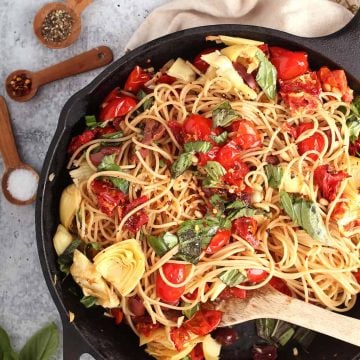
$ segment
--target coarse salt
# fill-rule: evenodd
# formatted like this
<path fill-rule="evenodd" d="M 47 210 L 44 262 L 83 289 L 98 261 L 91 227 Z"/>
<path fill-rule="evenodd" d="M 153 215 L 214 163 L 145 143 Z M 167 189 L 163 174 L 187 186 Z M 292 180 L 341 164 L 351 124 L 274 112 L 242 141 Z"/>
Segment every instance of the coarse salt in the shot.
<path fill-rule="evenodd" d="M 24 169 L 16 169 L 9 174 L 7 185 L 7 189 L 14 198 L 21 201 L 25 201 L 31 199 L 35 194 L 37 189 L 38 183 L 38 178 L 32 171 Z"/>

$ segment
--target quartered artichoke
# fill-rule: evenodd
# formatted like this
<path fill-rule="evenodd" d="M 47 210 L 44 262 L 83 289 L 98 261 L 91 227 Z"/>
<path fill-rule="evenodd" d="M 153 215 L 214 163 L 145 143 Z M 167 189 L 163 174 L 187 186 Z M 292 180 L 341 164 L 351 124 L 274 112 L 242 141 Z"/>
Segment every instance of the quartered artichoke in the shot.
<path fill-rule="evenodd" d="M 81 193 L 79 189 L 73 184 L 68 186 L 63 190 L 60 201 L 60 222 L 67 230 L 71 229 L 72 224 L 75 216 L 80 206 L 81 200 Z"/>

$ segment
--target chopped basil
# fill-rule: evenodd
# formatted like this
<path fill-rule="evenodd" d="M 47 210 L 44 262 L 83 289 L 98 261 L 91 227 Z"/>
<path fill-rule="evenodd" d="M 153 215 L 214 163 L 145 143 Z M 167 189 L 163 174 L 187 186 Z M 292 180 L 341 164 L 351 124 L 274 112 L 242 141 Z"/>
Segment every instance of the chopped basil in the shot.
<path fill-rule="evenodd" d="M 97 124 L 96 116 L 94 115 L 86 115 L 85 118 L 86 125 L 88 128 L 92 128 L 96 126 Z"/>
<path fill-rule="evenodd" d="M 68 275 L 70 270 L 70 267 L 73 261 L 73 256 L 74 252 L 82 243 L 83 242 L 79 239 L 74 239 L 70 244 L 60 256 L 59 256 L 57 261 L 59 265 L 60 270 L 66 274 Z"/>
<path fill-rule="evenodd" d="M 193 141 L 195 142 L 191 142 L 185 143 L 184 148 L 185 152 L 192 152 L 199 153 L 197 152 L 205 153 L 209 151 L 212 147 L 211 143 L 206 141 Z"/>
<path fill-rule="evenodd" d="M 284 191 L 280 192 L 280 201 L 283 208 L 287 214 L 292 220 L 296 224 L 301 227 L 315 240 L 323 242 L 327 241 L 327 233 L 323 221 L 316 204 L 310 201 L 307 201 L 299 197 L 291 195 Z"/>
<path fill-rule="evenodd" d="M 187 152 L 180 154 L 180 155 L 176 161 L 172 164 L 171 170 L 172 178 L 176 178 L 183 174 L 192 164 L 193 154 L 191 153 L 186 153 Z"/>
<path fill-rule="evenodd" d="M 147 237 L 147 240 L 149 244 L 153 249 L 157 255 L 161 257 L 162 256 L 175 246 L 177 245 L 178 241 L 178 240 L 177 236 L 168 232 L 166 232 L 162 237 L 152 236 L 151 235 Z"/>
<path fill-rule="evenodd" d="M 227 218 L 228 220 L 232 221 L 241 217 L 251 217 L 255 215 L 264 215 L 264 211 L 259 209 L 256 209 L 248 207 L 246 203 L 244 201 L 240 200 L 236 200 L 226 207 L 227 213 L 228 213 Z"/>
<path fill-rule="evenodd" d="M 269 185 L 270 186 L 275 189 L 278 189 L 280 185 L 283 174 L 283 169 L 279 166 L 275 166 L 271 164 L 269 164 L 264 167 L 265 173 L 267 177 Z"/>
<path fill-rule="evenodd" d="M 211 135 L 211 139 L 217 144 L 222 144 L 226 142 L 228 136 L 228 132 L 226 131 L 225 131 L 220 134 L 216 136 L 217 135 Z"/>
<path fill-rule="evenodd" d="M 79 301 L 87 308 L 89 308 L 95 305 L 97 305 L 97 298 L 93 296 L 83 296 L 81 300 Z"/>
<path fill-rule="evenodd" d="M 210 199 L 210 203 L 213 207 L 214 208 L 222 213 L 225 211 L 225 206 L 226 200 L 219 195 L 217 194 L 213 194 Z"/>
<path fill-rule="evenodd" d="M 151 97 L 145 101 L 142 106 L 143 110 L 143 111 L 147 110 L 151 108 L 154 102 L 153 97 Z M 147 95 L 143 90 L 139 90 L 136 96 L 137 96 L 138 100 L 140 100 L 140 101 L 146 97 Z"/>
<path fill-rule="evenodd" d="M 294 325 L 284 321 L 280 320 L 276 322 L 274 329 L 271 336 L 271 339 L 282 346 L 285 346 L 286 344 L 292 337 L 295 333 L 295 327 Z"/>
<path fill-rule="evenodd" d="M 269 99 L 274 99 L 276 95 L 276 89 L 277 73 L 276 69 L 273 64 L 269 61 L 264 53 L 260 50 L 256 51 L 256 56 L 260 63 L 257 75 L 256 80 L 258 84 L 264 92 Z"/>
<path fill-rule="evenodd" d="M 121 178 L 113 177 L 109 177 L 109 179 L 116 188 L 117 188 L 125 194 L 128 194 L 129 190 L 129 185 L 130 185 L 129 181 L 126 180 Z"/>
<path fill-rule="evenodd" d="M 215 161 L 208 161 L 205 166 L 205 170 L 207 173 L 210 179 L 217 182 L 220 180 L 220 177 L 226 174 L 226 170 L 225 169 L 219 162 Z"/>
<path fill-rule="evenodd" d="M 117 132 L 105 134 L 102 135 L 101 138 L 108 139 L 115 139 L 119 138 L 123 136 L 123 132 L 121 131 L 119 131 Z"/>
<path fill-rule="evenodd" d="M 247 276 L 242 272 L 237 269 L 232 269 L 234 270 L 228 270 L 223 272 L 219 275 L 219 279 L 225 284 L 229 286 L 235 286 L 240 284 L 247 280 Z"/>
<path fill-rule="evenodd" d="M 98 251 L 102 250 L 103 248 L 102 244 L 97 242 L 89 242 L 91 243 L 87 243 L 86 246 L 88 248 Z"/>
<path fill-rule="evenodd" d="M 352 113 L 357 116 L 360 117 L 360 95 L 359 95 L 355 97 L 350 106 Z"/>
<path fill-rule="evenodd" d="M 213 127 L 215 128 L 219 126 L 224 127 L 225 127 L 231 124 L 235 119 L 239 118 L 239 114 L 236 113 L 232 108 L 229 102 L 225 101 L 220 104 L 214 109 L 213 110 L 212 115 Z"/>
<path fill-rule="evenodd" d="M 192 318 L 195 313 L 200 309 L 200 307 L 199 303 L 197 304 L 191 308 L 187 310 L 183 310 L 182 313 L 187 318 L 189 319 Z M 185 302 L 184 302 L 183 301 L 182 306 L 185 306 L 189 304 Z"/>
<path fill-rule="evenodd" d="M 358 138 L 360 134 L 360 117 L 358 118 L 352 117 L 354 118 L 348 119 L 346 123 L 349 130 L 349 135 L 350 141 L 351 143 L 355 143 Z"/>
<path fill-rule="evenodd" d="M 275 327 L 276 323 L 279 320 L 264 318 L 262 319 L 257 319 L 256 321 L 256 325 L 257 335 L 263 339 L 270 343 L 272 343 L 272 341 L 271 336 Z"/>

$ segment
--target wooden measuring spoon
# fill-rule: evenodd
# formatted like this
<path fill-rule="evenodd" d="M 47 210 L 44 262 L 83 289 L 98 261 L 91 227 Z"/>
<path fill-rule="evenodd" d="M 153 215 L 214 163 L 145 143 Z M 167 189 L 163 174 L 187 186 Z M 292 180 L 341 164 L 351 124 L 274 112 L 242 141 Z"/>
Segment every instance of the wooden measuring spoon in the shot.
<path fill-rule="evenodd" d="M 245 299 L 229 299 L 221 302 L 217 309 L 224 312 L 220 325 L 221 327 L 233 325 L 260 318 L 271 318 L 286 321 L 344 341 L 355 345 L 360 346 L 360 320 L 343 315 L 338 314 L 283 294 L 269 286 L 265 286 L 259 289 L 249 292 L 249 297 Z"/>
<path fill-rule="evenodd" d="M 111 62 L 113 58 L 113 55 L 111 49 L 105 46 L 100 46 L 57 64 L 36 72 L 32 72 L 27 70 L 17 70 L 11 73 L 7 78 L 5 84 L 8 95 L 14 100 L 22 102 L 30 100 L 36 93 L 39 87 L 56 80 L 78 74 L 104 66 Z M 12 82 L 16 81 L 17 78 L 28 79 L 30 80 L 29 84 L 30 84 L 28 91 L 18 92 L 13 88 Z"/>
<path fill-rule="evenodd" d="M 67 47 L 77 40 L 80 34 L 81 28 L 81 13 L 93 0 L 67 0 L 64 2 L 55 2 L 49 3 L 43 6 L 37 13 L 34 19 L 33 25 L 34 31 L 37 37 L 41 43 L 49 48 L 63 48 Z M 68 37 L 62 41 L 58 42 L 47 40 L 43 37 L 42 32 L 42 25 L 47 15 L 51 12 L 58 10 L 62 10 L 68 13 L 72 17 L 73 21 L 71 31 Z"/>
<path fill-rule="evenodd" d="M 7 200 L 12 203 L 18 205 L 26 205 L 31 203 L 35 200 L 36 194 L 36 190 L 30 198 L 24 200 L 14 197 L 8 188 L 8 181 L 12 172 L 21 169 L 31 172 L 37 185 L 39 178 L 38 173 L 30 166 L 22 162 L 18 153 L 11 125 L 9 114 L 5 100 L 1 95 L 0 98 L 0 151 L 4 160 L 5 170 L 2 179 L 2 190 Z"/>

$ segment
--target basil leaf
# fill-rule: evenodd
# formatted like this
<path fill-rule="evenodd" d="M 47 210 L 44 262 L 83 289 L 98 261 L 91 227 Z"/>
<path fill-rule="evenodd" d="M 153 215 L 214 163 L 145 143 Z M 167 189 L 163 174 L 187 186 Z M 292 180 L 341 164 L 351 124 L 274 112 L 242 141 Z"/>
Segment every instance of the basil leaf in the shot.
<path fill-rule="evenodd" d="M 44 327 L 33 335 L 27 342 L 20 352 L 19 356 L 19 360 L 48 360 L 55 354 L 58 347 L 59 343 L 58 329 L 54 323 L 50 323 L 50 324 Z"/>
<path fill-rule="evenodd" d="M 316 204 L 310 201 L 307 201 L 299 197 L 291 196 L 283 190 L 280 194 L 280 201 L 283 208 L 287 214 L 292 220 L 296 224 L 301 227 L 315 240 L 317 240 L 324 243 L 327 239 L 327 234 L 325 226 Z"/>
<path fill-rule="evenodd" d="M 123 132 L 121 131 L 117 131 L 119 132 L 110 133 L 101 135 L 101 138 L 108 139 L 115 139 L 119 138 L 123 136 Z"/>
<path fill-rule="evenodd" d="M 70 244 L 60 256 L 59 256 L 57 261 L 59 265 L 60 270 L 66 274 L 68 275 L 70 270 L 70 267 L 73 261 L 73 255 L 75 250 L 81 245 L 82 241 L 79 239 L 74 239 Z"/>
<path fill-rule="evenodd" d="M 215 194 L 211 196 L 209 200 L 211 205 L 213 206 L 213 208 L 221 212 L 222 214 L 225 210 L 225 206 L 226 202 L 224 198 L 217 194 Z"/>
<path fill-rule="evenodd" d="M 198 220 L 188 220 L 183 222 L 180 226 L 179 231 L 178 229 L 177 234 L 179 241 L 179 251 L 176 257 L 182 260 L 188 261 L 196 265 L 198 263 L 201 251 L 201 243 L 200 228 L 200 224 Z"/>
<path fill-rule="evenodd" d="M 86 125 L 88 128 L 92 128 L 96 126 L 97 124 L 96 116 L 94 115 L 86 115 L 85 118 Z"/>
<path fill-rule="evenodd" d="M 162 237 L 152 236 L 151 235 L 147 237 L 147 240 L 149 244 L 153 249 L 157 255 L 161 257 L 162 256 L 175 246 L 177 245 L 178 241 L 178 240 L 177 236 L 168 232 L 166 232 Z"/>
<path fill-rule="evenodd" d="M 211 179 L 215 181 L 219 181 L 220 177 L 226 174 L 226 170 L 225 169 L 219 162 L 215 161 L 208 161 L 205 166 L 205 170 L 210 178 Z"/>
<path fill-rule="evenodd" d="M 226 207 L 227 213 L 228 213 L 227 218 L 230 221 L 243 217 L 251 217 L 255 215 L 265 215 L 264 211 L 260 209 L 256 209 L 248 207 L 246 203 L 240 200 L 236 200 L 236 201 Z"/>
<path fill-rule="evenodd" d="M 223 272 L 219 275 L 219 279 L 225 284 L 229 286 L 235 286 L 240 284 L 247 280 L 247 276 L 243 273 L 241 272 L 237 269 L 231 269 L 233 270 L 228 270 Z"/>
<path fill-rule="evenodd" d="M 0 359 L 5 360 L 16 360 L 18 359 L 18 355 L 13 351 L 10 341 L 9 337 L 5 330 L 0 326 Z"/>
<path fill-rule="evenodd" d="M 357 140 L 360 134 L 360 117 L 358 118 L 352 117 L 354 118 L 348 119 L 346 123 L 349 130 L 349 134 L 350 142 L 353 143 Z"/>
<path fill-rule="evenodd" d="M 97 298 L 93 296 L 83 296 L 81 300 L 79 301 L 87 308 L 89 308 L 93 306 L 97 305 Z"/>
<path fill-rule="evenodd" d="M 216 136 L 217 135 L 211 135 L 211 139 L 217 144 L 221 144 L 225 143 L 228 137 L 228 133 L 229 132 L 225 131 L 220 134 Z"/>
<path fill-rule="evenodd" d="M 171 171 L 172 178 L 176 178 L 183 174 L 192 164 L 193 153 L 187 153 L 185 152 L 180 155 L 176 161 L 172 164 Z"/>
<path fill-rule="evenodd" d="M 353 114 L 359 117 L 360 117 L 360 97 L 359 95 L 355 97 L 350 106 L 350 108 Z"/>
<path fill-rule="evenodd" d="M 236 113 L 232 108 L 229 102 L 228 101 L 224 101 L 224 102 L 220 104 L 215 108 L 213 109 L 212 114 L 213 127 L 215 128 L 219 126 L 224 127 L 225 127 L 231 124 L 235 119 L 239 118 L 239 114 Z"/>
<path fill-rule="evenodd" d="M 200 305 L 199 303 L 197 304 L 191 308 L 187 310 L 183 310 L 182 313 L 187 318 L 189 319 L 193 317 L 193 315 L 200 309 Z M 185 306 L 189 304 L 185 302 L 184 302 L 183 301 L 182 306 Z"/>
<path fill-rule="evenodd" d="M 279 166 L 275 166 L 271 164 L 269 164 L 264 167 L 265 173 L 267 177 L 269 185 L 270 186 L 275 189 L 278 189 L 280 185 L 283 174 L 283 169 Z"/>
<path fill-rule="evenodd" d="M 113 177 L 109 177 L 109 179 L 115 187 L 122 191 L 124 194 L 128 194 L 129 190 L 129 185 L 130 185 L 129 181 L 126 180 L 121 178 Z"/>
<path fill-rule="evenodd" d="M 276 87 L 277 73 L 276 69 L 261 50 L 256 51 L 256 56 L 260 63 L 257 75 L 256 80 L 258 84 L 264 92 L 269 99 L 274 99 L 276 95 Z"/>
<path fill-rule="evenodd" d="M 145 101 L 142 106 L 143 111 L 147 110 L 151 108 L 154 102 L 154 101 L 153 97 L 151 97 Z M 138 100 L 140 101 L 146 97 L 147 95 L 143 90 L 139 90 L 136 96 L 137 96 Z"/>
<path fill-rule="evenodd" d="M 208 152 L 212 147 L 211 143 L 206 141 L 193 141 L 195 142 L 191 142 L 185 143 L 184 148 L 185 152 L 189 152 L 204 153 Z"/>

